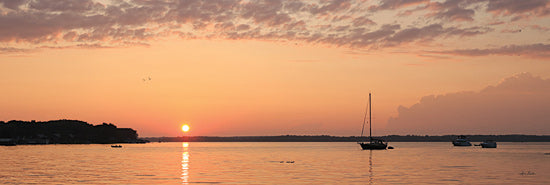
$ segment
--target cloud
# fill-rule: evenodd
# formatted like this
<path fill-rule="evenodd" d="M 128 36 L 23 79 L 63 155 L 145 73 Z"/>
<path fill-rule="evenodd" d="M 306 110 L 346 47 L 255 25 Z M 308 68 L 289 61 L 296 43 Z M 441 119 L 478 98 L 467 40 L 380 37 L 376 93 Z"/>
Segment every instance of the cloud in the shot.
<path fill-rule="evenodd" d="M 519 20 L 530 17 L 535 16 L 545 16 L 550 15 L 550 0 L 520 0 L 522 1 L 514 0 L 488 0 L 487 11 L 499 15 L 514 16 L 512 20 Z"/>
<path fill-rule="evenodd" d="M 355 18 L 352 23 L 354 23 L 351 25 L 358 27 L 365 25 L 376 25 L 376 23 L 372 20 L 368 18 L 364 17 L 357 17 L 359 18 Z"/>
<path fill-rule="evenodd" d="M 505 29 L 501 30 L 501 33 L 519 33 L 523 31 L 522 29 Z"/>
<path fill-rule="evenodd" d="M 491 22 L 487 24 L 491 26 L 506 24 L 505 23 L 504 21 L 503 21 L 494 21 L 496 22 Z"/>
<path fill-rule="evenodd" d="M 550 58 L 550 44 L 537 43 L 539 44 L 521 45 L 512 45 L 504 46 L 499 48 L 485 49 L 462 49 L 446 51 L 436 51 L 432 53 L 446 54 L 468 56 L 478 56 L 497 55 L 520 56 L 525 56 L 533 58 Z"/>
<path fill-rule="evenodd" d="M 433 11 L 427 15 L 430 17 L 453 21 L 474 21 L 475 10 L 476 6 L 484 6 L 486 11 L 494 14 L 495 15 L 512 16 L 512 20 L 515 21 L 532 17 L 541 17 L 550 15 L 550 0 L 490 0 L 447 0 L 445 1 L 423 2 L 424 5 L 410 11 L 415 11 L 427 9 Z"/>
<path fill-rule="evenodd" d="M 185 39 L 233 39 L 303 42 L 314 44 L 323 44 L 353 49 L 370 50 L 404 46 L 414 44 L 425 46 L 429 43 L 466 37 L 478 37 L 493 31 L 492 25 L 476 23 L 474 18 L 478 11 L 485 11 L 485 5 L 490 7 L 486 9 L 498 15 L 515 16 L 537 10 L 541 16 L 546 11 L 541 8 L 547 5 L 546 1 L 528 1 L 523 8 L 513 7 L 509 4 L 519 4 L 514 1 L 506 1 L 508 4 L 490 1 L 453 0 L 441 1 L 417 0 L 391 0 L 375 2 L 356 0 L 324 0 L 312 1 L 260 0 L 256 1 L 226 0 L 221 1 L 193 0 L 180 1 L 170 0 L 115 0 L 111 1 L 79 0 L 58 1 L 54 0 L 0 0 L 0 43 L 10 47 L 23 49 L 46 48 L 67 48 L 78 46 L 125 47 L 137 43 L 146 43 L 175 36 Z M 409 12 L 422 11 L 430 20 L 420 23 L 398 18 L 390 20 L 381 19 L 378 13 L 386 14 L 380 10 L 395 10 L 410 7 Z M 472 22 L 472 24 L 456 24 L 464 21 Z M 503 22 L 498 20 L 490 20 L 494 22 Z M 394 15 L 400 15 L 396 10 Z"/>
<path fill-rule="evenodd" d="M 40 1 L 25 1 L 9 4 L 4 3 L 3 6 L 11 7 L 17 11 L 8 11 L 0 16 L 0 42 L 8 42 L 49 43 L 55 45 L 59 42 L 73 42 L 73 44 L 93 45 L 109 43 L 113 46 L 130 40 L 143 42 L 170 33 L 177 33 L 188 38 L 199 37 L 217 37 L 235 39 L 264 39 L 275 40 L 279 39 L 294 40 L 317 43 L 325 43 L 350 47 L 370 47 L 374 48 L 392 46 L 420 39 L 418 34 L 406 34 L 415 28 L 399 31 L 400 26 L 396 24 L 379 26 L 378 30 L 372 31 L 368 28 L 378 25 L 366 15 L 354 15 L 352 9 L 360 9 L 361 4 L 353 4 L 349 1 L 344 0 L 315 2 L 309 4 L 293 1 L 240 1 L 236 0 L 218 1 L 169 1 L 159 0 L 143 1 L 139 0 L 129 1 L 114 1 L 109 4 L 103 4 L 90 0 L 76 0 L 68 1 L 42 0 Z M 312 16 L 334 21 L 340 26 L 317 23 L 308 17 Z M 413 4 L 421 1 L 404 1 L 394 2 L 386 1 L 381 7 L 394 7 L 401 3 L 408 4 Z M 382 45 L 375 43 L 378 41 L 394 43 Z M 412 37 L 403 39 L 403 35 Z"/>
<path fill-rule="evenodd" d="M 401 134 L 510 134 L 514 133 L 529 134 L 550 134 L 550 118 L 548 115 L 550 108 L 550 79 L 543 79 L 539 77 L 535 77 L 528 73 L 521 73 L 505 79 L 495 86 L 489 86 L 478 92 L 464 92 L 450 93 L 436 96 L 432 95 L 423 97 L 418 103 L 408 107 L 399 106 L 398 111 L 398 117 L 389 118 L 387 128 L 390 133 Z"/>
<path fill-rule="evenodd" d="M 536 30 L 544 32 L 546 32 L 550 31 L 550 27 L 547 27 L 539 25 L 533 25 L 529 26 L 530 28 Z"/>
<path fill-rule="evenodd" d="M 410 42 L 418 40 L 430 40 L 440 36 L 457 36 L 461 37 L 470 36 L 481 34 L 483 34 L 487 32 L 492 31 L 490 28 L 477 27 L 463 28 L 465 29 L 455 27 L 451 27 L 445 28 L 440 24 L 432 24 L 427 26 L 419 28 L 412 28 L 404 29 L 398 32 L 387 39 L 387 43 L 394 45 L 406 42 Z"/>
<path fill-rule="evenodd" d="M 405 16 L 413 14 L 411 13 L 422 11 L 429 11 L 425 16 L 427 18 L 435 18 L 435 20 L 452 21 L 474 21 L 474 16 L 476 11 L 471 7 L 478 4 L 483 3 L 483 1 L 457 0 L 435 1 L 422 1 L 418 0 L 406 1 L 398 0 L 396 1 L 382 1 L 382 4 L 380 6 L 376 6 L 369 8 L 372 10 L 385 9 L 398 10 L 404 8 L 402 7 L 414 6 L 414 8 L 406 10 L 398 14 Z M 393 6 L 388 6 L 391 4 Z"/>
<path fill-rule="evenodd" d="M 36 50 L 29 49 L 25 49 L 9 47 L 0 47 L 0 54 L 6 54 L 23 53 L 32 52 Z"/>
<path fill-rule="evenodd" d="M 451 21 L 474 21 L 475 10 L 467 8 L 464 8 L 476 3 L 475 1 L 455 0 L 448 0 L 444 2 L 433 2 L 428 4 L 427 8 L 433 11 L 428 15 L 435 18 L 440 19 Z"/>
<path fill-rule="evenodd" d="M 20 6 L 28 2 L 28 0 L 0 0 L 0 5 L 9 9 L 16 10 L 18 10 Z"/>
<path fill-rule="evenodd" d="M 456 0 L 434 1 L 412 0 L 391 0 L 387 1 L 381 1 L 379 5 L 370 7 L 369 10 L 373 11 L 384 10 L 397 10 L 411 6 L 416 7 L 405 11 L 401 14 L 408 15 L 417 11 L 429 10 L 427 17 L 435 18 L 439 20 L 458 21 L 474 21 L 474 17 L 477 7 L 484 7 L 484 11 L 495 15 L 510 16 L 512 21 L 516 21 L 533 17 L 542 17 L 550 15 L 550 0 Z"/>
<path fill-rule="evenodd" d="M 400 8 L 407 7 L 429 2 L 429 0 L 382 0 L 379 5 L 377 5 L 369 7 L 369 10 L 373 11 L 384 10 L 394 10 Z"/>
<path fill-rule="evenodd" d="M 28 3 L 29 8 L 40 11 L 48 11 L 53 12 L 51 11 L 70 12 L 68 11 L 75 12 L 82 12 L 91 11 L 97 8 L 101 8 L 102 5 L 91 0 L 66 0 L 62 1 L 54 0 L 41 0 L 39 1 L 29 1 L 29 5 Z"/>

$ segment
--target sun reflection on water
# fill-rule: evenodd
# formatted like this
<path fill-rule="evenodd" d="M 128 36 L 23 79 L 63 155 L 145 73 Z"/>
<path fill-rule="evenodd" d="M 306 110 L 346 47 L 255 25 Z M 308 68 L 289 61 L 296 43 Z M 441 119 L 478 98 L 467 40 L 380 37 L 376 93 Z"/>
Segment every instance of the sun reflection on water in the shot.
<path fill-rule="evenodd" d="M 188 151 L 189 143 L 185 142 L 183 143 L 182 144 L 182 165 L 182 174 L 181 178 L 182 180 L 182 184 L 183 184 L 187 185 L 189 182 L 189 153 Z"/>

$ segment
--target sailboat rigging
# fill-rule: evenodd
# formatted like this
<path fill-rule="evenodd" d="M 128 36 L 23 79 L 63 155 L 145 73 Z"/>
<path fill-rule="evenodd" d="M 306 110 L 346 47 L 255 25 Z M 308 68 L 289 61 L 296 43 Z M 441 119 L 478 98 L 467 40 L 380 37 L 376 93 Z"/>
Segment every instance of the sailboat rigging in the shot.
<path fill-rule="evenodd" d="M 387 142 L 382 141 L 384 140 L 377 139 L 373 139 L 372 134 L 372 118 L 371 114 L 372 110 L 371 103 L 371 93 L 369 93 L 368 111 L 369 117 L 369 122 L 368 120 L 369 126 L 369 142 L 358 142 L 358 143 L 364 151 L 365 150 L 385 149 L 387 148 Z M 361 137 L 363 137 L 364 128 L 366 120 L 366 117 L 367 111 L 365 111 L 365 115 L 362 128 Z"/>

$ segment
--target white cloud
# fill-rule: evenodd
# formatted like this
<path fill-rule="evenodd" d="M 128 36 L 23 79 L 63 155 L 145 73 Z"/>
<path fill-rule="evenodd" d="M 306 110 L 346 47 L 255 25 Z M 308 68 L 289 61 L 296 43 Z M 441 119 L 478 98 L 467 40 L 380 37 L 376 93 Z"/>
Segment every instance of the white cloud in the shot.
<path fill-rule="evenodd" d="M 432 95 L 423 97 L 420 102 L 410 107 L 399 107 L 397 117 L 390 118 L 387 125 L 388 133 L 395 134 L 512 134 L 516 133 L 527 134 L 550 134 L 550 83 L 550 79 L 543 79 L 539 77 L 535 77 L 528 73 L 522 73 L 505 79 L 496 86 L 489 86 L 478 92 L 460 92 L 441 95 L 436 96 Z"/>

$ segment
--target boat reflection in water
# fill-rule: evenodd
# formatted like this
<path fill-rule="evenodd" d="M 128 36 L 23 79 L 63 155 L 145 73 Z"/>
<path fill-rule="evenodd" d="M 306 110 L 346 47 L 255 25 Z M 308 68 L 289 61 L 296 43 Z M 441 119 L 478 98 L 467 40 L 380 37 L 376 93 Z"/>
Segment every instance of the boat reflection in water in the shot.
<path fill-rule="evenodd" d="M 373 183 L 373 176 L 372 161 L 372 150 L 370 150 L 369 155 L 369 185 L 372 185 Z"/>
<path fill-rule="evenodd" d="M 182 180 L 182 184 L 183 184 L 187 185 L 189 182 L 189 154 L 188 150 L 189 144 L 188 142 L 183 142 L 182 145 L 183 150 L 182 153 L 182 174 L 181 178 Z"/>

